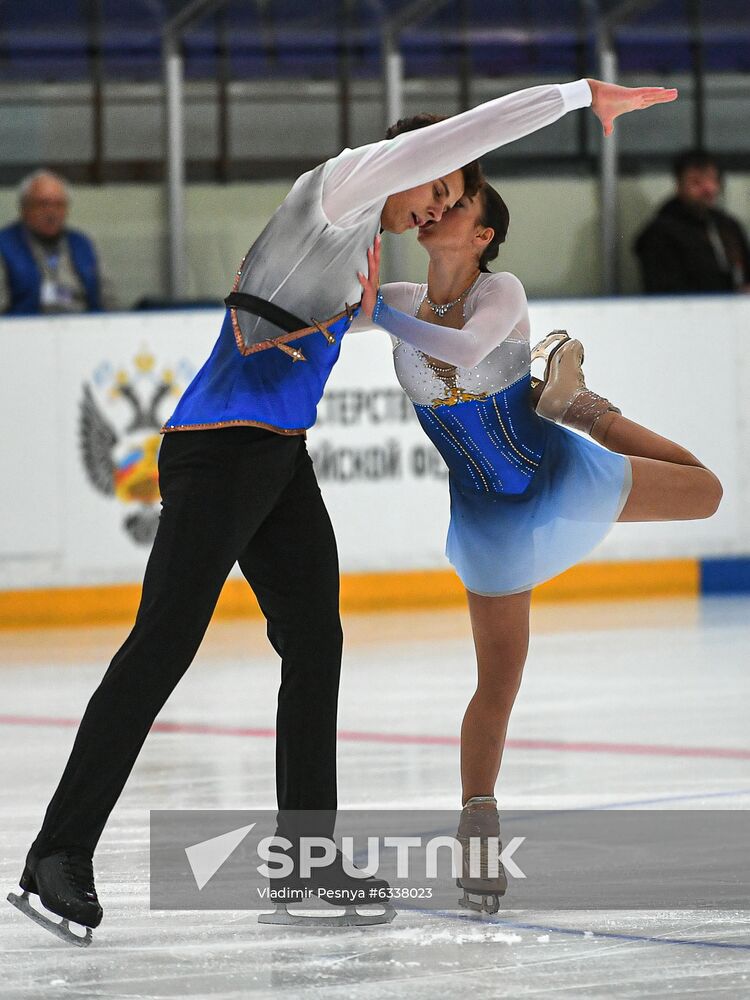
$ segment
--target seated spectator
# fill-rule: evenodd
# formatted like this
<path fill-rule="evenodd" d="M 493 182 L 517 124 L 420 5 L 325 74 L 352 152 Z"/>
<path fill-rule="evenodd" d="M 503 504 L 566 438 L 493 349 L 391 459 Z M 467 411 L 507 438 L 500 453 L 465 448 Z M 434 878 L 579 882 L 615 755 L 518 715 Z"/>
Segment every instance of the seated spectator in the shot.
<path fill-rule="evenodd" d="M 664 204 L 655 217 L 638 236 L 634 248 L 640 263 L 644 291 L 650 294 L 730 292 L 750 291 L 750 253 L 747 238 L 739 222 L 715 206 L 722 189 L 722 177 L 715 159 L 704 151 L 693 151 L 681 154 L 675 161 L 676 195 Z"/>
<path fill-rule="evenodd" d="M 114 308 L 114 303 L 103 278 L 96 250 L 90 238 L 84 234 L 66 227 L 69 202 L 67 186 L 62 178 L 46 170 L 39 170 L 25 179 L 19 189 L 20 220 L 0 230 L 0 313 L 23 315 L 93 312 Z"/>

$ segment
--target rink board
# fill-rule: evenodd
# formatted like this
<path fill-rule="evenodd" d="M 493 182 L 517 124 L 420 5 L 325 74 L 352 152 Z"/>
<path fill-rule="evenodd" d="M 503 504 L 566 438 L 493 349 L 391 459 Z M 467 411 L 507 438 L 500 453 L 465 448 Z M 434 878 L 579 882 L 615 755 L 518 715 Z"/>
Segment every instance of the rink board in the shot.
<path fill-rule="evenodd" d="M 0 619 L 13 620 L 18 605 L 36 619 L 45 608 L 64 617 L 65 591 L 72 590 L 68 603 L 96 617 L 124 601 L 129 615 L 149 550 L 149 534 L 158 515 L 158 497 L 111 486 L 113 471 L 126 484 L 153 445 L 159 426 L 209 352 L 221 322 L 221 312 L 197 311 L 3 321 L 0 411 L 3 424 L 4 488 L 0 496 Z M 719 514 L 707 521 L 617 525 L 588 563 L 547 586 L 546 593 L 567 596 L 609 590 L 658 590 L 660 578 L 668 593 L 698 591 L 702 581 L 715 591 L 746 587 L 750 546 L 750 489 L 747 462 L 750 428 L 746 386 L 750 360 L 750 302 L 743 298 L 707 297 L 697 299 L 559 300 L 531 304 L 533 337 L 562 326 L 585 341 L 587 382 L 618 403 L 628 416 L 684 444 L 719 475 L 725 490 Z M 389 337 L 374 329 L 346 339 L 308 442 L 339 542 L 346 605 L 368 608 L 390 597 L 403 603 L 441 603 L 461 596 L 443 552 L 449 514 L 445 468 L 419 426 L 393 375 Z M 246 604 L 245 587 L 232 599 L 230 586 L 224 604 Z"/>

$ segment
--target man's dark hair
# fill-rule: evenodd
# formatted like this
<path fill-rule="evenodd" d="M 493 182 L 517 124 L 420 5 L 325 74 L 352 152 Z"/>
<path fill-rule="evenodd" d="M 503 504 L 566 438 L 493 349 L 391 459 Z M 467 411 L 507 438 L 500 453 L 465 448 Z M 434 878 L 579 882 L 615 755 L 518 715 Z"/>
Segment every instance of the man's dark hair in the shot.
<path fill-rule="evenodd" d="M 480 207 L 479 219 L 482 225 L 494 230 L 493 240 L 488 244 L 479 261 L 480 272 L 489 272 L 488 264 L 498 256 L 500 246 L 505 242 L 510 222 L 510 214 L 507 206 L 497 191 L 488 183 L 484 181 L 479 191 Z"/>
<path fill-rule="evenodd" d="M 410 117 L 401 119 L 396 123 L 388 128 L 385 135 L 385 139 L 391 139 L 400 134 L 422 128 L 443 121 L 447 117 L 426 113 L 422 113 Z M 464 183 L 464 193 L 472 198 L 477 194 L 483 182 L 483 176 L 479 162 L 475 160 L 461 167 Z"/>
<path fill-rule="evenodd" d="M 673 160 L 673 172 L 676 179 L 679 182 L 687 171 L 691 169 L 705 170 L 714 167 L 721 175 L 721 169 L 717 160 L 713 155 L 706 151 L 701 149 L 691 149 L 681 153 Z"/>

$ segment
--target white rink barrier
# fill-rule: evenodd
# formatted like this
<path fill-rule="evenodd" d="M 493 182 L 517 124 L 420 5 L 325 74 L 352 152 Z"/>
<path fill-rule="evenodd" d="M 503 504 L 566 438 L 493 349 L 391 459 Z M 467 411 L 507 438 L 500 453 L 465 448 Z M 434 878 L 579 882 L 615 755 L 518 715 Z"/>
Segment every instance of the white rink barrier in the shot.
<path fill-rule="evenodd" d="M 140 582 L 159 508 L 154 476 L 159 427 L 210 350 L 223 317 L 219 310 L 4 320 L 0 321 L 3 489 L 0 493 L 0 590 Z M 585 343 L 587 382 L 618 404 L 626 415 L 685 445 L 720 476 L 726 492 L 718 514 L 707 521 L 617 525 L 593 559 L 615 561 L 741 556 L 750 552 L 750 296 L 693 298 L 547 301 L 531 304 L 532 334 L 537 339 L 553 328 L 566 328 Z M 444 545 L 448 514 L 447 481 L 441 460 L 421 430 L 393 374 L 388 335 L 375 329 L 348 336 L 308 440 L 339 542 L 342 570 L 349 573 L 445 568 Z"/>

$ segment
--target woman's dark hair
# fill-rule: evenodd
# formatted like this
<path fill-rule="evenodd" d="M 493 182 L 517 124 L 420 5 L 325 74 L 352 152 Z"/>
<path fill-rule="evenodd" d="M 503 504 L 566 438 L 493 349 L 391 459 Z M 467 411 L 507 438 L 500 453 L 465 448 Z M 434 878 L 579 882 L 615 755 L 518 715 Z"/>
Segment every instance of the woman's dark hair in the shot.
<path fill-rule="evenodd" d="M 385 135 L 385 139 L 391 139 L 400 134 L 422 128 L 443 121 L 447 117 L 426 113 L 422 113 L 411 117 L 401 119 L 396 123 L 388 128 Z M 479 162 L 475 160 L 461 167 L 463 175 L 465 194 L 471 197 L 475 196 L 481 187 L 484 180 Z"/>
<path fill-rule="evenodd" d="M 488 182 L 484 181 L 479 191 L 479 200 L 480 204 L 479 221 L 481 225 L 493 229 L 494 233 L 492 240 L 488 245 L 480 258 L 479 267 L 481 272 L 489 272 L 488 264 L 498 256 L 500 246 L 505 242 L 510 222 L 510 215 L 507 206 L 499 194 Z"/>

